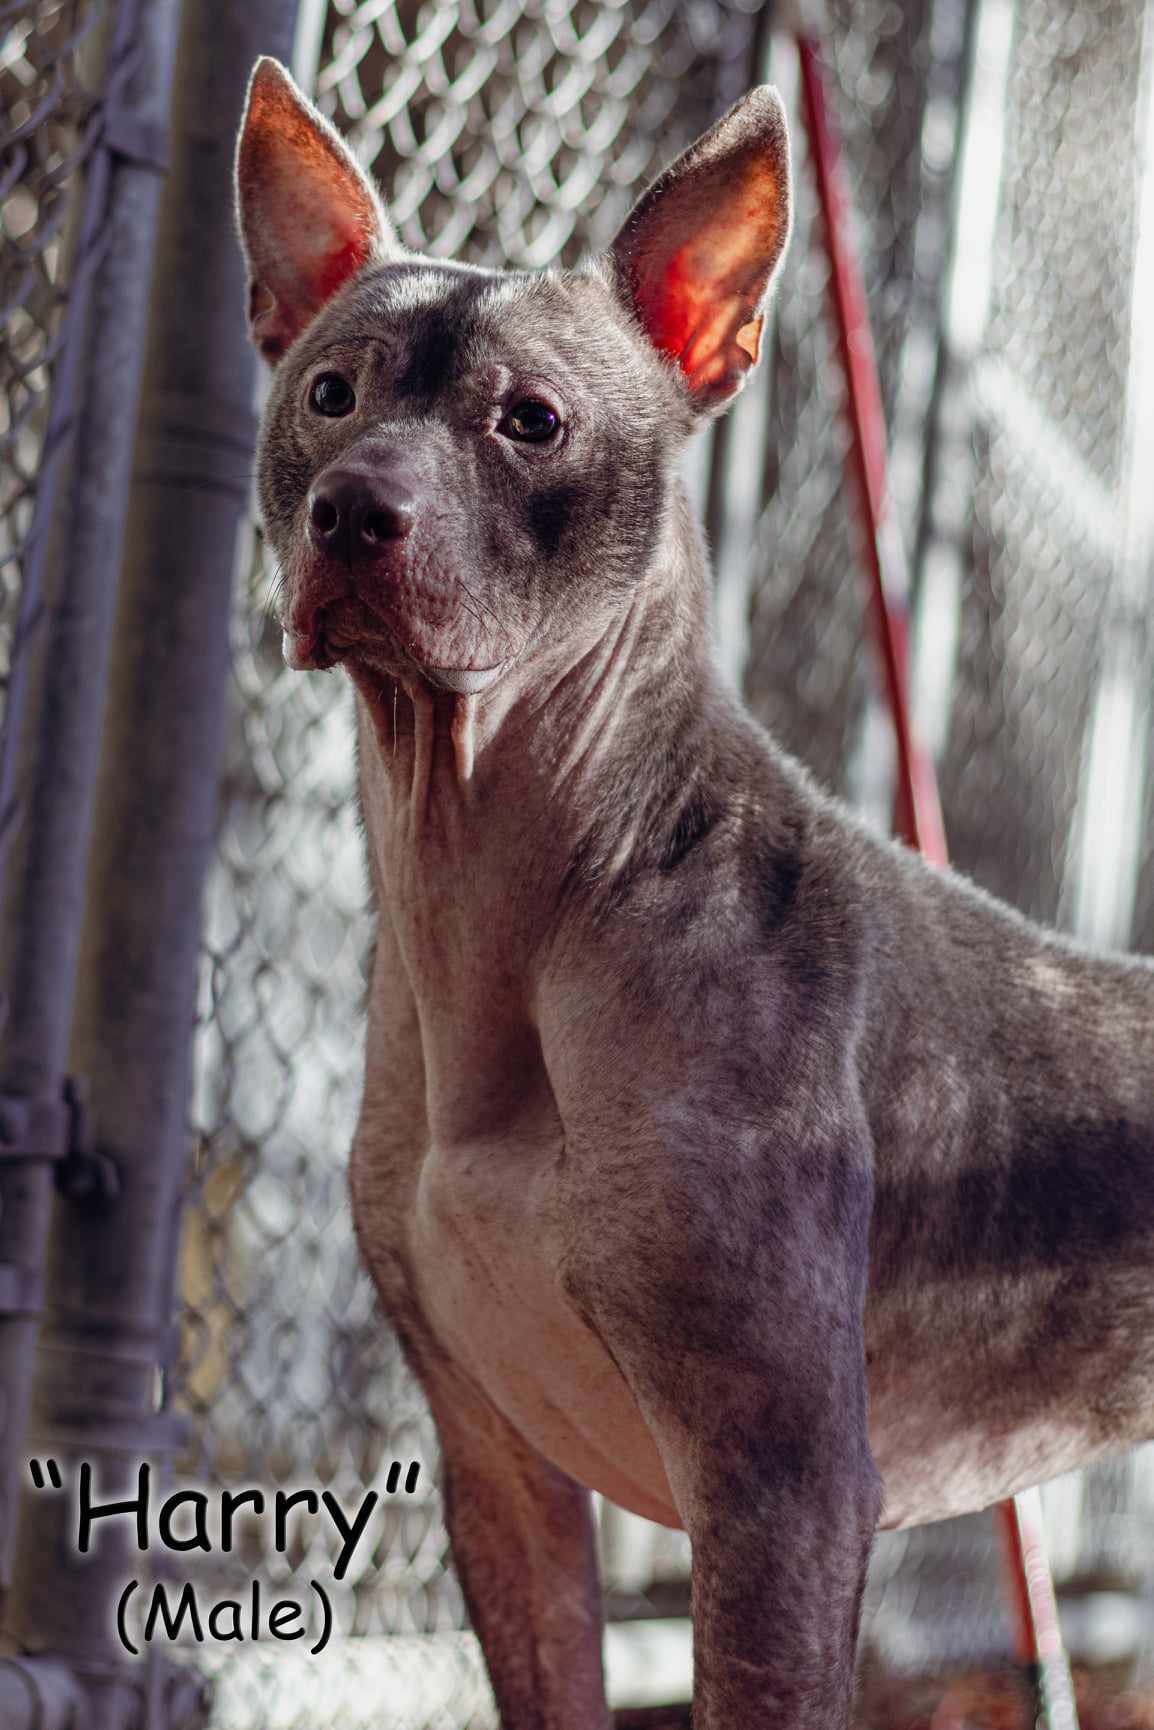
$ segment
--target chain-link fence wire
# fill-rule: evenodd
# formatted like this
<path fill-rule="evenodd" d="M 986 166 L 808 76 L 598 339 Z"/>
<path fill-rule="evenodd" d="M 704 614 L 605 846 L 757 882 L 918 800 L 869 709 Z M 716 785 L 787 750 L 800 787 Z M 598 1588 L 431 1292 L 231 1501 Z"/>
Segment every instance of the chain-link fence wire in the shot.
<path fill-rule="evenodd" d="M 286 675 L 277 630 L 259 603 L 271 579 L 254 539 L 235 622 L 234 726 L 206 924 L 195 1106 L 197 1148 L 184 1243 L 184 1350 L 177 1397 L 191 1419 L 186 1474 L 214 1484 L 328 1484 L 349 1507 L 398 1460 L 422 1462 L 418 1494 L 389 1500 L 337 1610 L 346 1632 L 392 1636 L 359 1647 L 399 1721 L 459 1723 L 479 1706 L 433 1480 L 436 1440 L 356 1261 L 345 1194 L 345 1164 L 356 1112 L 369 924 L 353 805 L 351 703 L 340 675 Z M 755 18 L 737 6 L 496 0 L 439 7 L 332 0 L 323 13 L 315 86 L 319 101 L 391 189 L 391 211 L 406 242 L 436 255 L 526 266 L 573 260 L 610 237 L 639 186 L 748 82 Z M 978 486 L 946 776 L 947 817 L 958 863 L 1036 914 L 1055 912 L 1094 654 L 1086 647 L 1108 573 L 1081 558 L 1068 487 L 987 412 L 975 439 Z M 798 129 L 798 230 L 779 298 L 766 510 L 758 539 L 749 690 L 757 711 L 827 784 L 845 789 L 868 690 L 859 554 L 809 168 Z M 843 128 L 890 421 L 917 447 L 930 402 L 970 5 L 958 0 L 908 7 L 834 3 L 826 47 Z M 1087 106 L 1084 136 L 1102 154 L 1121 144 L 1128 74 L 1136 11 L 1089 6 L 1084 51 L 1023 5 L 1023 67 L 1011 85 L 1012 139 L 1027 131 L 1048 76 L 1057 106 Z M 324 1726 L 362 1722 L 331 1672 L 256 1659 L 223 1663 L 219 1724 Z M 1077 390 L 1082 368 L 1112 364 L 1116 398 L 1125 385 L 1124 286 L 1103 296 L 1115 324 L 1095 354 L 1036 318 L 1029 366 L 1070 371 L 1061 395 L 1036 393 L 1047 415 L 1090 416 L 1093 425 L 1060 447 L 1086 452 L 1099 485 L 1109 482 L 1110 389 Z M 989 1526 L 954 1522 L 933 1541 L 902 1537 L 881 1550 L 871 1604 L 906 1611 L 923 1662 L 935 1583 L 989 1572 Z M 1018 261 L 1065 246 L 1059 174 L 1045 171 L 1055 128 L 1038 110 L 1041 142 L 1020 169 L 1049 207 L 1036 219 L 1010 199 L 998 242 L 991 357 L 1013 344 L 1011 286 Z M 610 1573 L 641 1598 L 655 1575 L 685 1573 L 685 1544 L 606 1519 Z M 331 1568 L 332 1550 L 303 1523 L 299 1545 L 284 1558 L 250 1547 L 229 1558 L 220 1580 L 240 1587 L 255 1566 L 287 1591 Z M 1069 255 L 1068 287 L 1046 318 L 1090 318 L 1111 269 L 1126 275 L 1129 234 L 1122 212 L 1101 260 Z M 911 543 L 921 478 L 915 461 L 903 498 Z M 981 1600 L 1005 1648 L 1003 1601 L 988 1589 Z M 1007 834 L 1018 875 L 995 876 Z M 1001 549 L 1015 523 L 1023 549 L 1013 561 Z M 985 368 L 985 404 L 1006 373 Z"/>
<path fill-rule="evenodd" d="M 645 182 L 746 85 L 756 7 L 705 2 L 684 8 L 666 0 L 612 6 L 596 0 L 550 5 L 538 0 L 466 0 L 449 6 L 332 0 L 325 23 L 316 86 L 317 97 L 391 193 L 390 211 L 407 245 L 437 256 L 519 268 L 574 264 L 587 247 L 608 241 Z"/>
<path fill-rule="evenodd" d="M 1078 5 L 1020 0 L 1009 86 L 1002 214 L 996 242 L 991 323 L 977 377 L 976 472 L 953 711 L 941 776 L 953 852 L 964 870 L 1035 917 L 1054 922 L 1069 911 L 1066 870 L 1110 592 L 1120 547 L 1100 537 L 1096 500 L 1118 500 L 1121 491 L 1138 177 L 1133 162 L 1143 8 L 1129 0 L 1079 0 Z"/>

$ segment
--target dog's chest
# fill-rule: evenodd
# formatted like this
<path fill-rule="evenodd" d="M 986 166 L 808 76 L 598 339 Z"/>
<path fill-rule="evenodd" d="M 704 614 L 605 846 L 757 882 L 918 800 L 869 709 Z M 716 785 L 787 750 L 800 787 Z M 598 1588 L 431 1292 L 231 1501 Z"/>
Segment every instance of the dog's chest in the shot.
<path fill-rule="evenodd" d="M 533 992 L 528 922 L 510 894 L 477 892 L 493 871 L 492 838 L 480 837 L 469 855 L 471 868 L 446 874 L 444 857 L 412 859 L 400 847 L 387 856 L 387 909 L 379 934 L 376 992 L 370 1015 L 368 1072 L 379 1078 L 357 1160 L 358 1227 L 371 1259 L 380 1261 L 382 1294 L 401 1248 L 421 1312 L 447 1353 L 530 1443 L 577 1480 L 650 1517 L 675 1525 L 676 1515 L 655 1445 L 615 1364 L 566 1298 L 561 1281 L 570 1195 L 564 1191 L 565 1136 L 531 1008 Z"/>
<path fill-rule="evenodd" d="M 564 1155 L 563 1125 L 539 1100 L 500 1134 L 448 1147 L 434 1146 L 426 1153 L 415 1192 L 410 1231 L 410 1252 L 422 1308 L 445 1346 L 509 1420 L 540 1452 L 584 1483 L 647 1516 L 675 1525 L 676 1517 L 656 1448 L 614 1363 L 568 1302 L 560 1281 L 564 1232 L 557 1172 Z"/>

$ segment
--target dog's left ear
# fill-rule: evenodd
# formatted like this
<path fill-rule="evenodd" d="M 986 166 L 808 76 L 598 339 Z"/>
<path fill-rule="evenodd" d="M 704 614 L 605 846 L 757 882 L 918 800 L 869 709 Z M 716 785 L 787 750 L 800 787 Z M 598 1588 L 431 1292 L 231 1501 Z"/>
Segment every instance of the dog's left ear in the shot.
<path fill-rule="evenodd" d="M 303 95 L 285 68 L 270 57 L 258 59 L 249 86 L 236 154 L 235 185 L 238 222 L 249 271 L 249 326 L 253 341 L 270 363 L 275 363 L 333 295 L 370 261 L 403 256 L 374 185 L 334 129 Z"/>
<path fill-rule="evenodd" d="M 701 414 L 718 413 L 736 394 L 758 358 L 765 304 L 789 237 L 791 204 L 788 135 L 783 105 L 775 89 L 765 85 L 750 92 L 664 172 L 643 195 L 613 244 L 610 259 L 618 287 L 655 347 L 678 363 L 694 404 Z"/>

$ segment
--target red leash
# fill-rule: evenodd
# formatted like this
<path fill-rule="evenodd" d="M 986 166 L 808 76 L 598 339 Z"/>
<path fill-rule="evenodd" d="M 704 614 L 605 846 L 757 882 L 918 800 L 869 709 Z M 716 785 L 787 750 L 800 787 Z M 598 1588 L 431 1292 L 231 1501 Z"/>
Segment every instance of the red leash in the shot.
<path fill-rule="evenodd" d="M 816 176 L 832 285 L 839 351 L 844 377 L 870 584 L 870 614 L 881 655 L 886 697 L 898 753 L 893 831 L 937 867 L 947 864 L 947 850 L 933 761 L 913 736 L 909 718 L 907 576 L 901 539 L 889 511 L 885 480 L 887 445 L 883 408 L 862 279 L 850 240 L 849 200 L 839 142 L 826 102 L 821 66 L 815 41 L 802 34 L 798 39 L 804 118 Z M 1003 1540 L 1014 1622 L 1016 1655 L 1036 1692 L 1039 1722 L 1049 1730 L 1078 1730 L 1077 1711 L 1059 1624 L 1052 1577 L 1046 1551 L 1038 1490 L 1029 1490 L 999 1504 L 995 1512 Z"/>

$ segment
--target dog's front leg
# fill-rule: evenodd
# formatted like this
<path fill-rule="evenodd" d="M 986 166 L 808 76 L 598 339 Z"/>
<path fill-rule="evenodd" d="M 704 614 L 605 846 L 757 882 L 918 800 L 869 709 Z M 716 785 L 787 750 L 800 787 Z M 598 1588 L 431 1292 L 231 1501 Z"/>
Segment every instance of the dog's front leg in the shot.
<path fill-rule="evenodd" d="M 692 1540 L 695 1665 L 694 1726 L 704 1730 L 739 1725 L 745 1730 L 842 1730 L 849 1722 L 860 1605 L 871 1541 L 879 1512 L 876 1474 L 838 1438 L 816 1432 L 788 1436 L 760 1433 L 758 1424 L 738 1417 L 725 1441 L 713 1439 L 708 1457 L 671 1458 L 671 1476 L 677 1476 Z"/>
<path fill-rule="evenodd" d="M 589 1492 L 537 1454 L 478 1391 L 448 1363 L 409 1351 L 425 1390 L 441 1443 L 445 1517 L 455 1566 L 492 1683 L 503 1730 L 606 1730 L 610 1720 L 605 1701 L 601 1656 L 602 1612 Z"/>
<path fill-rule="evenodd" d="M 881 1484 L 868 1445 L 863 1320 L 870 1200 L 869 1174 L 859 1149 L 817 1149 L 786 1140 L 751 1157 L 704 1122 L 696 1148 L 684 1153 L 666 1143 L 620 1165 L 620 1184 L 608 1179 L 565 1280 L 571 1297 L 619 1367 L 659 1449 L 672 1497 L 693 1548 L 694 1730 L 844 1730 L 849 1721 L 857 1630 L 866 1566 L 881 1503 Z"/>

